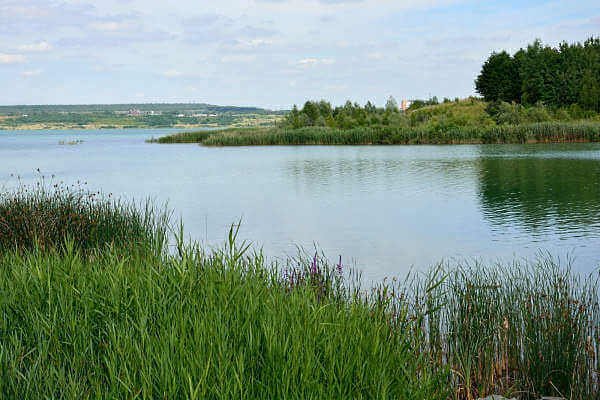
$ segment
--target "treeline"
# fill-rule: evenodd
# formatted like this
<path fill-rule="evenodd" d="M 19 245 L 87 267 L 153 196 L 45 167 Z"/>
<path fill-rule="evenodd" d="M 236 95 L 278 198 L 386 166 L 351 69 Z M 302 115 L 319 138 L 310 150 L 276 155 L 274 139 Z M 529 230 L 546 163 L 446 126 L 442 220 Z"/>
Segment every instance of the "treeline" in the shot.
<path fill-rule="evenodd" d="M 378 107 L 369 101 L 363 106 L 349 100 L 342 106 L 333 107 L 330 102 L 324 100 L 316 101 L 306 101 L 301 110 L 295 104 L 291 110 L 281 124 L 286 128 L 297 128 L 313 126 L 347 129 L 368 126 L 386 126 L 403 124 L 406 120 L 405 115 L 399 107 L 395 98 L 390 95 L 384 107 Z M 428 106 L 460 102 L 459 98 L 452 99 L 444 98 L 441 102 L 434 96 L 426 100 L 417 99 L 411 101 L 407 111 L 413 111 Z"/>
<path fill-rule="evenodd" d="M 377 107 L 369 101 L 363 106 L 355 102 L 348 101 L 342 106 L 332 107 L 331 103 L 324 100 L 318 101 L 307 101 L 300 110 L 295 104 L 291 111 L 286 117 L 283 122 L 284 127 L 293 128 L 295 129 L 308 126 L 325 127 L 348 129 L 356 127 L 376 125 L 391 125 L 399 116 L 399 109 L 396 100 L 391 96 L 387 102 L 385 108 Z"/>
<path fill-rule="evenodd" d="M 481 72 L 475 81 L 476 90 L 489 102 L 502 102 L 532 105 L 540 103 L 552 107 L 565 107 L 576 105 L 585 110 L 600 111 L 600 38 L 590 38 L 583 43 L 570 44 L 563 42 L 558 47 L 544 46 L 540 40 L 536 40 L 525 49 L 521 49 L 512 55 L 505 51 L 492 53 L 483 66 Z"/>

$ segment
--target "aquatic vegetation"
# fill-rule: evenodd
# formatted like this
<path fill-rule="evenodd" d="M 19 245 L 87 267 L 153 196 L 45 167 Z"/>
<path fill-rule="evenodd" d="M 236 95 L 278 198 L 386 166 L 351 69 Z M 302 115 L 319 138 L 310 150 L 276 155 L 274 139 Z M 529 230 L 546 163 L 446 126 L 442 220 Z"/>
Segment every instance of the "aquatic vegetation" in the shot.
<path fill-rule="evenodd" d="M 205 136 L 198 136 L 197 142 L 207 146 L 285 145 L 382 145 L 415 144 L 522 143 L 555 142 L 593 142 L 600 141 L 600 123 L 592 122 L 552 122 L 521 125 L 510 125 L 455 128 L 443 131 L 434 131 L 422 128 L 400 127 L 367 127 L 344 130 L 335 128 L 313 127 L 295 129 L 271 128 L 228 129 Z M 177 138 L 163 139 L 175 142 Z M 185 139 L 193 140 L 191 135 Z"/>
<path fill-rule="evenodd" d="M 598 348 L 600 341 L 600 317 L 598 273 L 586 278 L 572 272 L 567 265 L 561 265 L 546 255 L 533 262 L 515 262 L 511 264 L 486 266 L 478 263 L 445 269 L 443 283 L 425 296 L 421 303 L 438 310 L 426 318 L 423 328 L 429 336 L 425 346 L 438 361 L 453 370 L 453 384 L 458 398 L 475 398 L 495 393 L 518 394 L 523 398 L 537 399 L 544 395 L 560 396 L 569 399 L 591 399 L 600 396 Z"/>
<path fill-rule="evenodd" d="M 84 141 L 80 139 L 78 139 L 74 140 L 66 141 L 62 140 L 57 143 L 60 145 L 76 145 L 84 143 Z"/>
<path fill-rule="evenodd" d="M 166 234 L 168 215 L 148 202 L 142 210 L 134 204 L 126 203 L 99 192 L 93 192 L 85 189 L 83 184 L 69 186 L 61 183 L 49 183 L 41 180 L 34 186 L 21 186 L 15 191 L 0 192 L 0 253 L 15 250 L 21 251 L 38 249 L 47 250 L 63 244 L 66 239 L 73 240 L 78 250 L 85 251 L 102 250 L 108 246 L 113 246 L 125 249 L 133 249 L 142 246 L 161 246 Z"/>
<path fill-rule="evenodd" d="M 40 397 L 83 398 L 91 397 L 124 398 L 377 398 L 445 399 L 449 389 L 440 383 L 445 376 L 432 371 L 424 357 L 412 353 L 409 333 L 391 326 L 383 308 L 377 308 L 341 289 L 334 295 L 320 296 L 309 283 L 287 288 L 275 268 L 268 267 L 260 253 L 246 253 L 232 241 L 221 249 L 206 254 L 189 246 L 176 255 L 124 257 L 111 250 L 92 260 L 83 257 L 69 245 L 60 252 L 33 251 L 23 254 L 5 254 L 0 259 L 0 292 L 2 315 L 0 322 L 0 396 L 7 398 L 36 399 Z"/>
<path fill-rule="evenodd" d="M 166 249 L 164 215 L 135 210 L 127 203 L 96 199 L 95 193 L 57 188 L 54 192 L 39 186 L 3 195 L 0 205 L 0 227 L 28 226 L 32 232 L 51 232 L 42 237 L 4 230 L 0 259 L 0 397 L 30 399 L 47 398 L 342 398 L 471 399 L 496 393 L 534 399 L 542 395 L 559 395 L 576 400 L 599 398 L 600 309 L 598 303 L 598 273 L 583 278 L 549 257 L 503 265 L 466 264 L 434 266 L 427 274 L 411 274 L 406 280 L 386 280 L 371 288 L 362 288 L 357 274 L 343 266 L 341 256 L 335 264 L 316 251 L 273 264 L 248 243 L 237 241 L 239 225 L 233 226 L 223 247 L 207 250 L 185 241 L 182 225 L 175 235 L 173 252 Z M 62 217 L 73 213 L 88 222 L 103 218 L 110 223 L 86 227 Z M 123 247 L 109 237 L 131 245 Z"/>
<path fill-rule="evenodd" d="M 150 143 L 160 143 L 164 144 L 173 143 L 198 143 L 202 142 L 211 136 L 216 131 L 208 130 L 201 130 L 203 131 L 185 132 L 179 133 L 171 135 L 164 136 L 157 138 L 153 138 L 147 141 Z"/>

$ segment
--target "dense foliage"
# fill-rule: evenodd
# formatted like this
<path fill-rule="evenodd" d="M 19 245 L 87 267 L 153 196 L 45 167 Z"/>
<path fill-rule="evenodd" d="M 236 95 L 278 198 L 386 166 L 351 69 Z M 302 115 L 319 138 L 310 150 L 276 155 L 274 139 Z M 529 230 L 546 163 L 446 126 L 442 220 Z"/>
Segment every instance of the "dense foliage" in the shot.
<path fill-rule="evenodd" d="M 319 101 L 307 101 L 300 111 L 295 104 L 284 121 L 284 126 L 296 129 L 308 126 L 316 126 L 333 127 L 345 129 L 353 128 L 359 126 L 384 125 L 389 125 L 396 124 L 400 115 L 396 101 L 390 97 L 385 108 L 379 108 L 368 101 L 363 108 L 359 104 L 348 101 L 342 106 L 332 107 L 331 103 L 323 100 Z"/>
<path fill-rule="evenodd" d="M 586 110 L 600 111 L 600 38 L 591 38 L 582 43 L 569 44 L 564 42 L 557 47 L 544 46 L 538 39 L 526 48 L 521 49 L 512 56 L 505 51 L 491 54 L 484 64 L 480 73 L 475 82 L 476 89 L 488 102 L 499 101 L 520 103 L 526 105 L 533 105 L 539 102 L 551 107 L 564 107 L 576 104 Z"/>

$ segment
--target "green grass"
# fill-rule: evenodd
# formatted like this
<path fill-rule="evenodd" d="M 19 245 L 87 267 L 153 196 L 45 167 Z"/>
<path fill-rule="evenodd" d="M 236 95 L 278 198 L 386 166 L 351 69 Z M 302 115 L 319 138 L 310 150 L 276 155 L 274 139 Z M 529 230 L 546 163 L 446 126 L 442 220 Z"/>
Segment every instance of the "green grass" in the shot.
<path fill-rule="evenodd" d="M 439 311 L 429 318 L 423 328 L 431 336 L 428 344 L 431 354 L 454 371 L 453 386 L 461 398 L 475 398 L 497 393 L 512 395 L 520 394 L 525 398 L 537 399 L 544 395 L 560 396 L 569 399 L 591 399 L 600 396 L 597 373 L 600 367 L 596 352 L 600 343 L 600 308 L 598 302 L 598 272 L 587 278 L 572 272 L 568 266 L 562 266 L 547 255 L 532 263 L 516 262 L 512 264 L 487 266 L 478 263 L 448 269 L 442 285 L 425 297 L 431 305 L 439 307 Z"/>
<path fill-rule="evenodd" d="M 376 307 L 344 290 L 322 291 L 315 278 L 289 288 L 276 271 L 266 266 L 259 254 L 244 255 L 235 245 L 206 255 L 188 249 L 179 256 L 151 257 L 123 257 L 111 251 L 92 261 L 82 257 L 68 244 L 62 252 L 16 254 L 11 252 L 0 259 L 0 292 L 2 315 L 0 322 L 0 397 L 26 399 L 49 398 L 196 398 L 200 399 L 355 398 L 444 399 L 449 388 L 435 383 L 443 376 L 434 373 L 425 359 L 413 353 L 410 335 L 390 321 L 385 309 Z"/>
<path fill-rule="evenodd" d="M 347 130 L 323 127 L 309 127 L 296 129 L 271 127 L 267 128 L 228 129 L 219 131 L 186 133 L 163 137 L 155 141 L 162 143 L 200 143 L 206 146 L 241 146 L 264 145 L 394 145 L 417 144 L 465 144 L 510 143 L 569 142 L 600 142 L 600 122 L 582 121 L 580 122 L 549 122 L 519 125 L 493 125 L 481 127 L 463 127 L 440 131 L 416 127 L 394 127 L 388 126 L 355 128 Z"/>
<path fill-rule="evenodd" d="M 140 209 L 137 205 L 123 202 L 97 192 L 90 192 L 81 186 L 67 186 L 60 183 L 50 184 L 41 180 L 34 186 L 21 186 L 15 191 L 0 192 L 0 251 L 11 250 L 23 251 L 36 249 L 47 250 L 53 249 L 57 245 L 62 245 L 66 237 L 75 240 L 77 249 L 85 253 L 112 247 L 117 247 L 129 251 L 143 247 L 158 247 L 166 236 L 168 216 L 165 211 L 158 210 L 150 203 L 146 203 L 144 208 Z"/>
<path fill-rule="evenodd" d="M 215 133 L 215 131 L 207 130 L 201 130 L 203 131 L 186 132 L 178 133 L 148 140 L 148 142 L 153 143 L 169 144 L 176 143 L 200 143 L 202 142 Z"/>
<path fill-rule="evenodd" d="M 139 245 L 125 248 L 100 240 L 81 243 L 67 230 L 66 238 L 49 235 L 45 246 L 0 242 L 0 398 L 36 399 L 41 398 L 152 398 L 253 399 L 292 398 L 470 399 L 497 393 L 534 399 L 542 395 L 561 395 L 574 400 L 594 399 L 600 396 L 597 378 L 600 318 L 598 302 L 598 274 L 584 278 L 546 256 L 534 262 L 497 265 L 472 264 L 434 267 L 425 275 L 412 275 L 401 283 L 387 281 L 367 291 L 360 287 L 355 275 L 317 255 L 292 258 L 281 264 L 272 264 L 247 244 L 236 241 L 238 227 L 232 229 L 225 245 L 209 252 L 183 240 L 183 227 L 177 234 L 172 252 L 165 245 L 164 218 L 111 202 L 119 217 L 109 214 L 113 222 L 123 218 L 136 226 L 144 220 L 146 240 L 139 241 L 135 229 L 121 238 Z M 58 222 L 66 191 L 45 195 L 42 208 L 46 220 Z M 53 225 L 37 218 L 32 223 Z M 19 219 L 11 219 L 9 224 L 20 224 Z"/>

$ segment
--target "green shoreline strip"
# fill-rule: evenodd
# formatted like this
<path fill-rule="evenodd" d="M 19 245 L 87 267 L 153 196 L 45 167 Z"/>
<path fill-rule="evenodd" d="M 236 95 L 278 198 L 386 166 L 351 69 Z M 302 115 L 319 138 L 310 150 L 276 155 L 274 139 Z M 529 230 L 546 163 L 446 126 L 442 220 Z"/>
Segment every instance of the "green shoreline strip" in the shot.
<path fill-rule="evenodd" d="M 178 133 L 151 140 L 156 143 L 197 143 L 209 146 L 293 145 L 396 145 L 419 144 L 481 144 L 504 143 L 545 143 L 568 142 L 600 142 L 600 122 L 590 121 L 580 122 L 549 122 L 518 125 L 455 128 L 447 131 L 440 132 L 416 128 L 392 127 L 362 127 L 345 130 L 336 128 L 317 127 L 293 128 L 237 128 L 221 130 Z"/>

